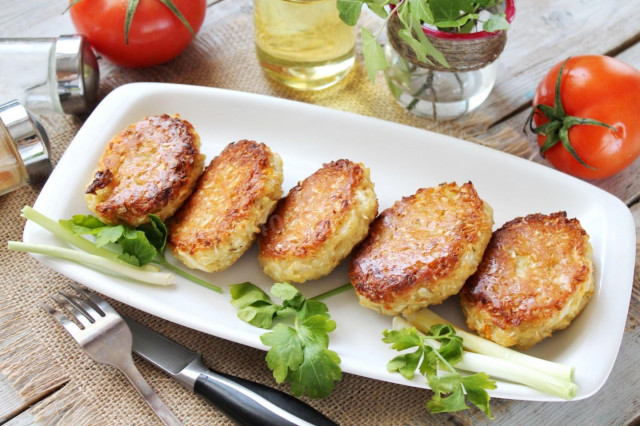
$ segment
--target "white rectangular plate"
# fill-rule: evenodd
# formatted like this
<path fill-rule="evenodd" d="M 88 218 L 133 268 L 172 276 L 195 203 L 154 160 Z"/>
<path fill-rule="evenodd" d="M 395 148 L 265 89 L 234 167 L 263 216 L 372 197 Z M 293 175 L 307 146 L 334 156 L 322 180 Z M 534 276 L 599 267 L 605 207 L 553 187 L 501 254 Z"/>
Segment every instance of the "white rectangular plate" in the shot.
<path fill-rule="evenodd" d="M 75 214 L 88 214 L 83 194 L 104 148 L 111 137 L 130 124 L 149 115 L 178 113 L 192 123 L 201 136 L 203 153 L 207 155 L 207 163 L 232 141 L 251 139 L 265 143 L 282 156 L 284 163 L 284 192 L 329 161 L 345 158 L 363 163 L 370 168 L 382 211 L 403 196 L 411 195 L 419 188 L 454 181 L 461 183 L 472 181 L 481 197 L 493 207 L 496 227 L 513 218 L 532 213 L 548 213 L 564 210 L 571 217 L 577 217 L 590 236 L 594 251 L 596 291 L 591 301 L 570 327 L 539 344 L 528 352 L 534 356 L 575 366 L 579 400 L 592 395 L 604 384 L 614 364 L 622 337 L 632 285 L 635 256 L 635 227 L 629 210 L 621 201 L 596 187 L 546 167 L 491 149 L 443 135 L 353 114 L 286 100 L 245 93 L 193 86 L 147 83 L 136 83 L 120 87 L 107 96 L 88 119 L 68 148 L 36 201 L 35 208 L 54 219 L 69 218 Z M 254 247 L 225 272 L 199 275 L 225 289 L 221 295 L 178 277 L 175 287 L 162 288 L 111 277 L 70 262 L 37 256 L 47 266 L 101 293 L 149 313 L 200 331 L 265 350 L 258 337 L 265 331 L 240 321 L 230 303 L 229 284 L 250 281 L 268 290 L 273 282 L 260 269 Z M 381 380 L 426 388 L 424 377 L 408 381 L 399 375 L 387 373 L 386 364 L 396 353 L 381 341 L 383 329 L 391 328 L 391 318 L 360 306 L 353 291 L 325 300 L 338 327 L 331 335 L 331 348 L 339 354 L 343 371 Z M 513 383 L 498 382 L 498 389 L 489 393 L 494 397 L 525 400 L 552 401 L 556 398 Z M 335 271 L 325 278 L 298 286 L 309 297 L 349 282 L 344 261 Z M 47 232 L 29 222 L 24 230 L 24 241 L 65 246 Z M 459 326 L 464 324 L 456 297 L 433 309 Z"/>

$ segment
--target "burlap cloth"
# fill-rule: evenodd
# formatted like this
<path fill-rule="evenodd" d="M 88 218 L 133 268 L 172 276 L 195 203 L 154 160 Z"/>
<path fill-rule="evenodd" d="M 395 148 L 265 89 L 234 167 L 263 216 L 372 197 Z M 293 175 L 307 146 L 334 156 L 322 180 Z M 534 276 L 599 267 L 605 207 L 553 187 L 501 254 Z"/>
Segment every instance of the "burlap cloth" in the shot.
<path fill-rule="evenodd" d="M 2 412 L 2 408 L 14 400 L 33 407 L 19 418 L 23 421 L 53 424 L 157 424 L 158 420 L 121 374 L 115 369 L 94 363 L 52 318 L 48 317 L 39 306 L 54 291 L 65 288 L 69 280 L 41 265 L 28 255 L 8 251 L 3 242 L 0 252 L 1 271 L 0 292 L 0 381 L 16 389 L 15 395 L 3 394 L 0 411 L 7 421 L 14 413 Z M 264 76 L 255 60 L 251 8 L 245 3 L 221 19 L 209 19 L 192 45 L 177 59 L 167 64 L 147 69 L 120 69 L 102 61 L 101 98 L 119 85 L 141 81 L 171 82 L 225 88 L 298 100 L 472 139 L 481 137 L 483 120 L 469 120 L 465 123 L 437 123 L 411 115 L 397 105 L 381 77 L 374 85 L 367 80 L 360 54 L 356 67 L 345 80 L 335 87 L 316 93 L 301 93 L 273 83 Z M 341 424 L 416 424 L 485 422 L 484 416 L 476 410 L 454 415 L 429 415 L 424 408 L 428 391 L 345 374 L 331 396 L 322 400 L 306 400 L 312 405 Z M 112 302 L 116 309 L 146 324 L 203 355 L 206 364 L 217 370 L 274 386 L 274 381 L 264 359 L 266 353 L 166 322 L 117 302 Z M 230 420 L 210 405 L 141 360 L 135 359 L 142 374 L 184 424 L 231 424 Z M 25 205 L 33 205 L 41 187 L 24 187 L 0 198 L 0 229 L 3 241 L 21 240 L 24 223 L 18 212 Z M 82 124 L 83 118 L 70 116 L 46 116 L 41 119 L 51 139 L 54 163 L 58 160 Z M 522 154 L 527 151 L 526 142 L 510 144 L 508 150 Z M 493 410 L 498 414 L 508 406 L 508 401 L 493 401 Z M 504 144 L 504 137 L 484 142 Z"/>

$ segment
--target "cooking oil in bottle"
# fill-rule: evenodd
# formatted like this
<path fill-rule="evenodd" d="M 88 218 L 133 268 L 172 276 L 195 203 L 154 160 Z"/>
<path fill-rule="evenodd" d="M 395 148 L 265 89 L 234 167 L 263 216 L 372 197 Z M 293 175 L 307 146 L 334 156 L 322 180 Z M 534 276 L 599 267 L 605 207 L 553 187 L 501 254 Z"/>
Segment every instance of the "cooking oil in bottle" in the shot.
<path fill-rule="evenodd" d="M 256 53 L 263 70 L 271 77 L 288 86 L 304 90 L 318 90 L 333 85 L 346 75 L 353 66 L 356 37 L 354 28 L 347 25 L 339 18 L 335 0 L 254 0 L 254 18 Z"/>

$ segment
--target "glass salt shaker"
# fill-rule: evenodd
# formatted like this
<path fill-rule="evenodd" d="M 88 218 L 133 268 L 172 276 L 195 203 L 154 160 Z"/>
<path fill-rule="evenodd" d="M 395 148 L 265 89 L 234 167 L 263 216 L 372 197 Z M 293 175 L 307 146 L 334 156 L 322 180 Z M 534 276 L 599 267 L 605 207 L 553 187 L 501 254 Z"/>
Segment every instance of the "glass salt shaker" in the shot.
<path fill-rule="evenodd" d="M 46 180 L 52 169 L 49 153 L 49 142 L 46 132 L 34 116 L 18 101 L 14 100 L 0 106 L 0 196 L 28 184 L 38 183 Z"/>
<path fill-rule="evenodd" d="M 13 100 L 20 100 L 29 111 L 40 114 L 53 113 L 80 114 L 90 112 L 96 103 L 99 78 L 99 70 L 96 58 L 89 44 L 82 35 L 64 35 L 57 38 L 0 38 L 0 104 Z"/>

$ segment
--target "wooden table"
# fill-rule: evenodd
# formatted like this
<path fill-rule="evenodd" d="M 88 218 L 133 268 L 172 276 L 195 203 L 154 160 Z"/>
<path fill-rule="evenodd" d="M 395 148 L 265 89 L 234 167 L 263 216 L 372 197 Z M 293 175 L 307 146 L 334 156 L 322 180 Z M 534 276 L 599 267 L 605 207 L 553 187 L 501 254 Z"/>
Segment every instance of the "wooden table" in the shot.
<path fill-rule="evenodd" d="M 498 82 L 489 98 L 478 111 L 487 117 L 488 128 L 477 136 L 480 139 L 501 133 L 528 138 L 533 145 L 533 136 L 523 136 L 520 130 L 529 111 L 531 98 L 538 82 L 551 66 L 567 56 L 587 53 L 612 55 L 640 69 L 640 0 L 519 0 L 517 4 L 517 15 L 505 51 L 500 60 L 500 72 Z M 498 418 L 493 424 L 625 424 L 640 420 L 640 368 L 636 365 L 640 358 L 640 265 L 636 252 L 636 264 L 633 293 L 629 309 L 626 331 L 615 366 L 605 386 L 594 396 L 585 400 L 568 403 L 546 403 L 511 401 L 500 401 L 494 408 Z M 67 0 L 0 0 L 3 12 L 0 18 L 0 36 L 6 37 L 25 36 L 55 36 L 74 32 L 68 15 L 62 15 Z M 636 234 L 640 223 L 640 159 L 617 176 L 593 183 L 618 197 L 630 207 L 636 222 Z M 210 23 L 252 13 L 250 0 L 220 0 L 209 3 L 206 22 Z M 534 161 L 545 163 L 533 150 L 517 153 Z M 101 61 L 104 75 L 108 75 L 113 66 Z M 18 407 L 17 411 L 28 410 L 28 407 Z M 365 24 L 376 23 L 372 17 Z M 509 151 L 509 144 L 500 148 Z"/>

